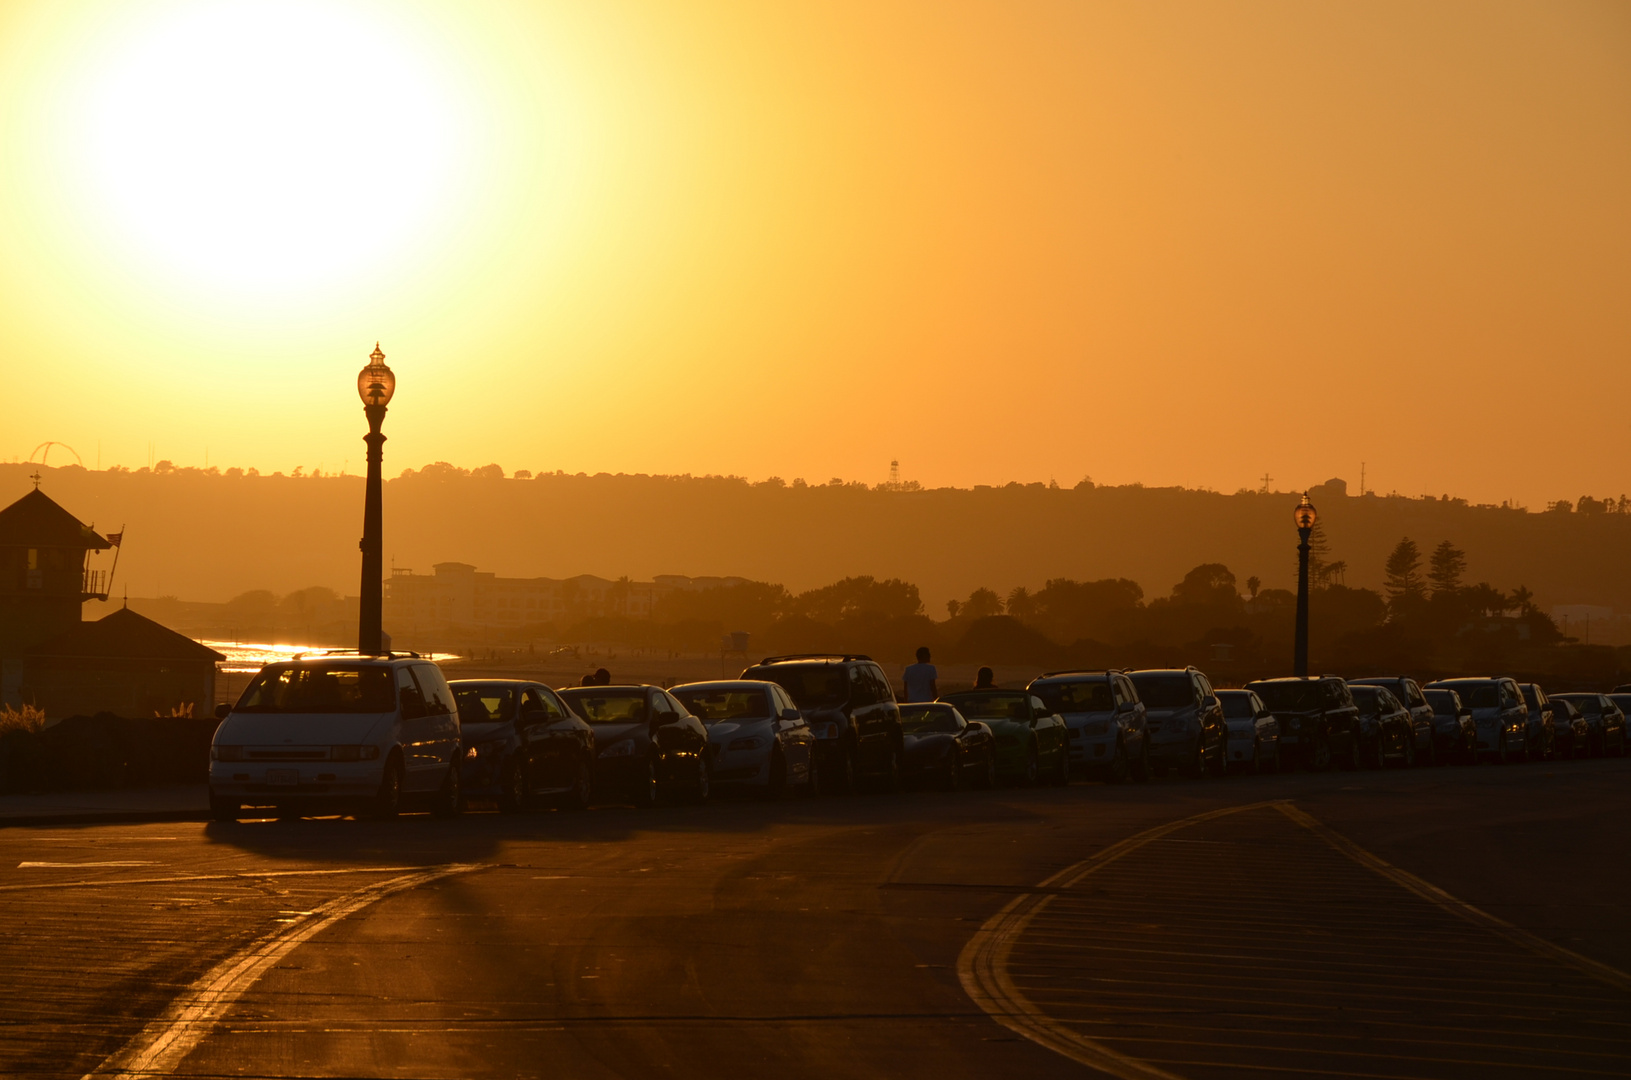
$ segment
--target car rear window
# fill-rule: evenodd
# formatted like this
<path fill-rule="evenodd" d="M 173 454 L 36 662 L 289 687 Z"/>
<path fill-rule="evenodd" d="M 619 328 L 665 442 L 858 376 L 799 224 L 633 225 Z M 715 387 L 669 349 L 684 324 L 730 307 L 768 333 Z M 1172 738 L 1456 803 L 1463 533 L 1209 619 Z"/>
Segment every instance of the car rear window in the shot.
<path fill-rule="evenodd" d="M 392 712 L 395 708 L 392 669 L 384 666 L 347 665 L 294 665 L 264 669 L 249 684 L 233 711 L 249 713 L 323 714 L 359 714 Z"/>
<path fill-rule="evenodd" d="M 591 724 L 643 722 L 647 719 L 647 701 L 645 690 L 611 691 L 600 691 L 568 689 L 561 694 L 580 715 Z"/>
<path fill-rule="evenodd" d="M 1458 715 L 1458 703 L 1452 691 L 1443 690 L 1425 691 L 1425 696 L 1430 703 L 1435 713 L 1441 715 Z"/>
<path fill-rule="evenodd" d="M 1298 681 L 1282 683 L 1253 683 L 1246 688 L 1254 691 L 1270 711 L 1308 711 L 1320 708 L 1320 697 L 1315 683 Z"/>
<path fill-rule="evenodd" d="M 510 687 L 460 685 L 453 688 L 457 712 L 461 723 L 489 723 L 507 720 L 514 712 L 514 689 Z"/>
<path fill-rule="evenodd" d="M 1501 703 L 1498 685 L 1492 681 L 1466 684 L 1457 684 L 1450 688 L 1455 690 L 1469 708 L 1499 708 Z"/>
<path fill-rule="evenodd" d="M 751 669 L 742 675 L 744 679 L 765 680 L 777 683 L 790 695 L 800 710 L 845 704 L 849 698 L 849 679 L 843 666 L 826 664 L 796 665 L 778 664 Z"/>
<path fill-rule="evenodd" d="M 1142 701 L 1148 706 L 1158 708 L 1177 708 L 1195 704 L 1195 693 L 1190 678 L 1183 674 L 1168 674 L 1136 673 L 1130 676 Z"/>
<path fill-rule="evenodd" d="M 1116 705 L 1108 679 L 1095 679 L 1078 681 L 1034 684 L 1030 691 L 1042 699 L 1050 711 L 1060 713 L 1102 712 L 1112 711 Z"/>
<path fill-rule="evenodd" d="M 690 690 L 677 689 L 672 693 L 691 713 L 705 723 L 769 718 L 771 714 L 767 692 L 762 689 L 739 690 L 706 689 Z"/>

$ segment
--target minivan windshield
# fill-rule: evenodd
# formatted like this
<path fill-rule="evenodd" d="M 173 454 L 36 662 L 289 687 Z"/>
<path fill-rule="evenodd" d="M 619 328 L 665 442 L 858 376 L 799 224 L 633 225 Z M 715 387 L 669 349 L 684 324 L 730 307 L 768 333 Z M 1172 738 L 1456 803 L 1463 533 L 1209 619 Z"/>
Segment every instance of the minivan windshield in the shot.
<path fill-rule="evenodd" d="M 1253 683 L 1247 688 L 1257 693 L 1268 709 L 1275 712 L 1291 712 L 1312 711 L 1321 707 L 1315 682 L 1300 681 Z"/>
<path fill-rule="evenodd" d="M 393 712 L 395 708 L 393 670 L 387 666 L 323 664 L 302 664 L 263 669 L 251 682 L 234 708 L 234 712 L 253 713 L 322 714 L 360 714 Z"/>
<path fill-rule="evenodd" d="M 900 710 L 900 729 L 906 734 L 956 733 L 961 730 L 954 708 L 943 705 L 927 704 L 903 705 Z"/>
<path fill-rule="evenodd" d="M 846 704 L 849 696 L 849 681 L 845 669 L 839 665 L 824 664 L 796 665 L 779 664 L 749 670 L 742 678 L 773 681 L 782 686 L 801 710 Z"/>
<path fill-rule="evenodd" d="M 699 689 L 695 690 L 677 690 L 671 691 L 691 713 L 705 723 L 769 718 L 771 714 L 767 691 L 763 689 L 738 690 Z"/>
<path fill-rule="evenodd" d="M 1113 712 L 1115 702 L 1108 680 L 1101 679 L 1032 684 L 1031 691 L 1041 698 L 1051 711 L 1059 713 Z"/>
<path fill-rule="evenodd" d="M 1130 676 L 1138 692 L 1139 697 L 1146 706 L 1154 708 L 1178 708 L 1196 704 L 1194 690 L 1189 675 L 1183 674 L 1134 673 Z"/>
<path fill-rule="evenodd" d="M 453 688 L 458 715 L 461 723 L 489 723 L 505 721 L 514 714 L 514 688 L 502 686 L 462 685 Z"/>
<path fill-rule="evenodd" d="M 1425 695 L 1436 715 L 1458 715 L 1458 709 L 1460 703 L 1454 691 L 1442 690 L 1426 690 Z"/>
<path fill-rule="evenodd" d="M 1255 717 L 1254 704 L 1251 699 L 1250 693 L 1245 691 L 1222 691 L 1218 694 L 1221 703 L 1224 716 L 1229 719 L 1249 719 Z"/>

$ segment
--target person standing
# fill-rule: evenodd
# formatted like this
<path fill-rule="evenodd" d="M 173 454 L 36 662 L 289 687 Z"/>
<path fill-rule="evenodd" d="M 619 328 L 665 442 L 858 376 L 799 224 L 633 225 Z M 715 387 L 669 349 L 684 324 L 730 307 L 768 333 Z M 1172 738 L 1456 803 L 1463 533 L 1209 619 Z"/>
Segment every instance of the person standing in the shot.
<path fill-rule="evenodd" d="M 937 680 L 937 669 L 931 662 L 931 653 L 928 647 L 921 647 L 916 650 L 917 663 L 905 667 L 903 679 L 905 690 L 905 699 L 908 703 L 933 701 L 938 697 Z"/>
<path fill-rule="evenodd" d="M 992 689 L 996 688 L 993 669 L 987 666 L 983 666 L 977 671 L 974 689 Z"/>

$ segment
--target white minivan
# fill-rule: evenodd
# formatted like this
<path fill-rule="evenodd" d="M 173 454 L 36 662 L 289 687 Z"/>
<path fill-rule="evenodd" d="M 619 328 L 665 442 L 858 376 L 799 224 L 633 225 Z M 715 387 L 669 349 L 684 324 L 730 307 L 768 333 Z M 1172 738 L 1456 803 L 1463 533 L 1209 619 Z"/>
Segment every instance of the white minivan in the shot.
<path fill-rule="evenodd" d="M 413 653 L 368 654 L 327 652 L 266 665 L 254 678 L 235 705 L 217 710 L 223 716 L 212 742 L 209 781 L 211 814 L 219 821 L 236 820 L 246 807 L 273 807 L 279 816 L 318 812 L 355 812 L 390 818 L 408 801 L 427 804 L 434 813 L 449 816 L 460 812 L 460 727 L 447 683 L 437 665 Z"/>

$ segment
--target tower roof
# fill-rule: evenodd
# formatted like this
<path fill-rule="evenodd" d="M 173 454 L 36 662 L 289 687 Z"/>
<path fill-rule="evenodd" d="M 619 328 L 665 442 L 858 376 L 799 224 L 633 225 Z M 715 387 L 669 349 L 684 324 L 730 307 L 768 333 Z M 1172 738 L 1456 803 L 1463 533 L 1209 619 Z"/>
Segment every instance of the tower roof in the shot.
<path fill-rule="evenodd" d="M 111 544 L 36 488 L 0 511 L 0 546 L 55 547 L 101 550 L 111 548 Z"/>
<path fill-rule="evenodd" d="M 114 611 L 98 621 L 79 623 L 63 634 L 29 651 L 35 657 L 112 658 L 221 661 L 225 656 L 193 639 L 189 638 L 127 608 Z"/>

